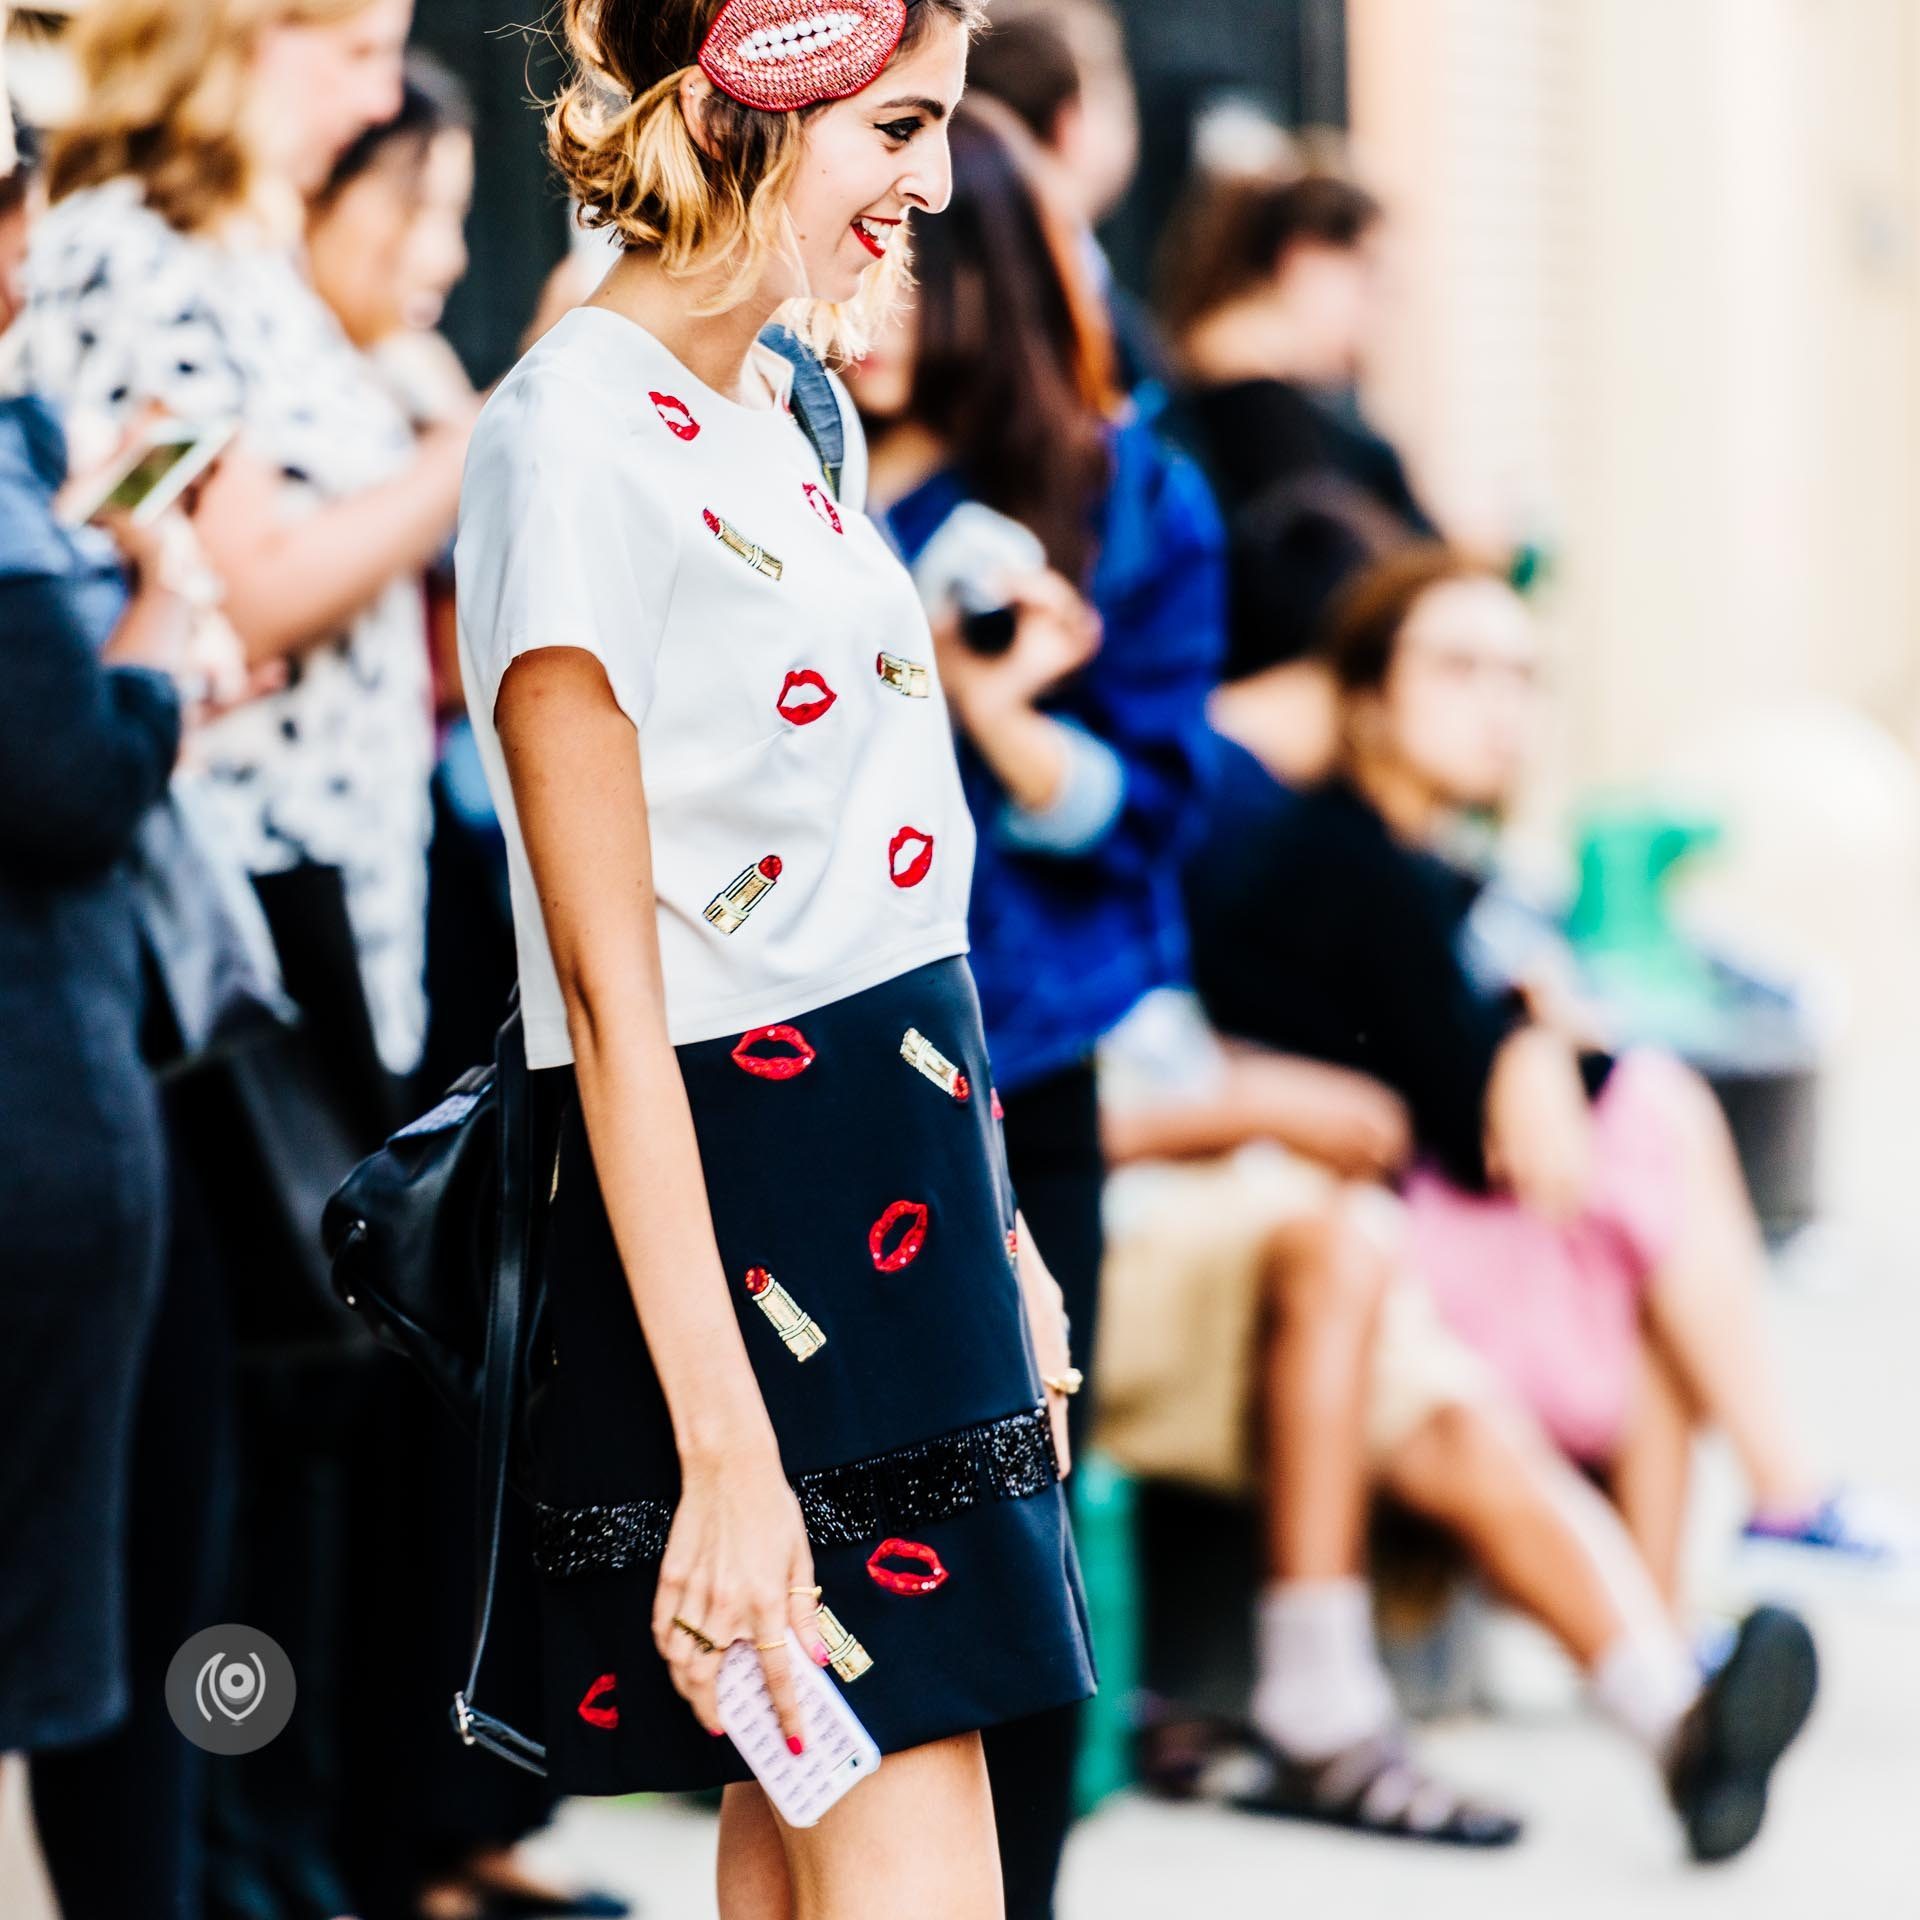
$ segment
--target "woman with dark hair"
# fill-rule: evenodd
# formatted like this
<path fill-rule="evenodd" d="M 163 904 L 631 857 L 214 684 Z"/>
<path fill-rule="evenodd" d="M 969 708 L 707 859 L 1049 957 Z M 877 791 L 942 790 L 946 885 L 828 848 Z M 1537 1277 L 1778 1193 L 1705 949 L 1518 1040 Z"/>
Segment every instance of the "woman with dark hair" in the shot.
<path fill-rule="evenodd" d="M 1271 813 L 1255 834 L 1224 822 L 1189 870 L 1196 976 L 1215 1022 L 1231 1033 L 1374 1076 L 1406 1102 L 1415 1156 L 1402 1182 L 1409 1257 L 1445 1319 L 1563 1452 L 1604 1481 L 1667 1604 L 1681 1612 L 1680 1548 L 1692 1431 L 1715 1426 L 1739 1459 L 1753 1504 L 1742 1550 L 1783 1569 L 1908 1573 L 1898 1529 L 1827 1484 L 1799 1445 L 1769 1361 L 1760 1306 L 1764 1252 L 1727 1124 L 1709 1087 L 1677 1058 L 1646 1047 L 1603 1053 L 1569 1012 L 1564 991 L 1489 988 L 1468 967 L 1461 945 L 1480 882 L 1440 852 L 1464 817 L 1498 815 L 1513 801 L 1534 729 L 1538 642 L 1523 604 L 1495 568 L 1446 547 L 1424 545 L 1365 572 L 1336 604 L 1324 653 L 1337 694 L 1338 764 L 1332 780 Z M 1668 1780 L 1697 1854 L 1720 1858 L 1750 1841 L 1764 1811 L 1766 1776 L 1799 1729 L 1815 1688 L 1812 1642 L 1793 1615 L 1762 1608 L 1745 1624 L 1725 1673 L 1676 1732 Z"/>
<path fill-rule="evenodd" d="M 851 373 L 851 387 L 873 434 L 871 488 L 933 614 L 941 674 L 957 721 L 963 781 L 980 837 L 970 912 L 973 963 L 1005 1115 L 1013 1183 L 1067 1295 L 1076 1355 L 1092 1353 L 1100 1257 L 1101 1160 L 1092 1055 L 1097 1042 L 1151 989 L 1185 977 L 1177 868 L 1202 776 L 1205 698 L 1219 662 L 1223 589 L 1218 523 L 1199 473 L 1116 406 L 1106 328 L 1070 232 L 1043 194 L 1032 138 L 998 103 L 969 99 L 953 120 L 954 198 L 947 216 L 927 230 L 916 258 L 917 298 Z M 1074 1714 L 988 1737 L 1012 1916 L 1047 1914 L 1068 1818 Z"/>
<path fill-rule="evenodd" d="M 1160 315 L 1172 344 L 1180 383 L 1169 426 L 1195 453 L 1215 486 L 1229 528 L 1231 596 L 1228 684 L 1215 704 L 1215 723 L 1258 755 L 1281 778 L 1312 778 L 1320 771 L 1331 744 L 1329 691 L 1323 670 L 1307 657 L 1327 601 L 1356 568 L 1434 529 L 1393 446 L 1361 415 L 1355 392 L 1379 317 L 1381 205 L 1365 188 L 1334 173 L 1201 176 L 1169 224 L 1161 270 Z"/>

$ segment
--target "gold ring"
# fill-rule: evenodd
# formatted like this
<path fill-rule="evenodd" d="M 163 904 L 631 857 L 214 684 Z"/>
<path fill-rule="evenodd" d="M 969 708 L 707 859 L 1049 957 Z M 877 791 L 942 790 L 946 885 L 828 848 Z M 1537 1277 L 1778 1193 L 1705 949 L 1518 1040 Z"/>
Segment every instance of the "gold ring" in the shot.
<path fill-rule="evenodd" d="M 701 1630 L 676 1614 L 672 1619 L 673 1626 L 693 1639 L 703 1652 L 711 1654 L 719 1650 L 716 1644 Z"/>
<path fill-rule="evenodd" d="M 785 1638 L 763 1643 L 755 1643 L 755 1651 L 766 1652 L 776 1650 L 785 1650 L 786 1645 Z"/>
<path fill-rule="evenodd" d="M 1063 1397 L 1072 1397 L 1080 1392 L 1084 1384 L 1084 1376 L 1081 1370 L 1075 1367 L 1069 1367 L 1061 1374 L 1043 1377 L 1043 1385 L 1050 1391 Z"/>
<path fill-rule="evenodd" d="M 804 1595 L 817 1600 L 823 1596 L 823 1586 L 815 1585 L 813 1586 L 793 1586 L 788 1589 L 789 1595 Z"/>

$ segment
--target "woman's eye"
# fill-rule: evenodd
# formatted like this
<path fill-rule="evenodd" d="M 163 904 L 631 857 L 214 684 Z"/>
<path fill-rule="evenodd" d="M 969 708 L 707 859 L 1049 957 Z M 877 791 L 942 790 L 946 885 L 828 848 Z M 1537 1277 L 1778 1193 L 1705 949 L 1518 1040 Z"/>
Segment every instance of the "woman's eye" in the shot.
<path fill-rule="evenodd" d="M 922 123 L 918 118 L 883 123 L 878 130 L 895 144 L 903 145 L 921 130 Z"/>

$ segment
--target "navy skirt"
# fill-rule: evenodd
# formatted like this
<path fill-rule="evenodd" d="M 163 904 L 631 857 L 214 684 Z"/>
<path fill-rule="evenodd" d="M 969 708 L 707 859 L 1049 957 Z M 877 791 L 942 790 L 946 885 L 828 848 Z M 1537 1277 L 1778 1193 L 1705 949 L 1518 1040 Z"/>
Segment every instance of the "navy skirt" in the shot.
<path fill-rule="evenodd" d="M 811 1537 L 839 1684 L 883 1752 L 899 1751 L 1085 1698 L 1095 1686 L 1084 1599 L 1043 1395 L 1013 1260 L 1014 1207 L 971 973 L 956 957 L 774 1026 L 680 1049 L 721 1259 L 739 1324 Z M 549 1768 L 557 1788 L 587 1795 L 700 1788 L 749 1777 L 730 1743 L 708 1738 L 672 1687 L 649 1630 L 656 1580 L 679 1485 L 673 1433 L 606 1219 L 577 1099 L 568 1098 L 559 1126 L 554 1196 L 541 1251 L 548 1300 L 531 1409 Z"/>

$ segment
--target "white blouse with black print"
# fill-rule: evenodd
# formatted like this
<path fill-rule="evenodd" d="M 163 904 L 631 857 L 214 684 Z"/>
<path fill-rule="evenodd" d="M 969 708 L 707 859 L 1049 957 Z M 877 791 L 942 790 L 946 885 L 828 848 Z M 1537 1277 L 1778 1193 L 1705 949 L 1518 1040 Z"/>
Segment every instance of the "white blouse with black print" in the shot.
<path fill-rule="evenodd" d="M 188 423 L 238 417 L 246 450 L 280 470 L 288 515 L 304 514 L 392 478 L 412 457 L 414 435 L 384 382 L 346 336 L 290 252 L 183 234 L 146 206 L 137 182 L 123 179 L 65 197 L 39 221 L 29 252 L 22 360 L 14 379 L 67 408 L 121 416 L 152 401 Z M 195 741 L 212 807 L 250 871 L 276 872 L 308 860 L 340 868 L 377 1047 L 388 1070 L 403 1074 L 418 1064 L 425 1032 L 424 949 L 434 731 L 422 585 L 410 575 L 395 580 L 342 631 L 289 657 L 287 686 L 211 724 Z"/>

